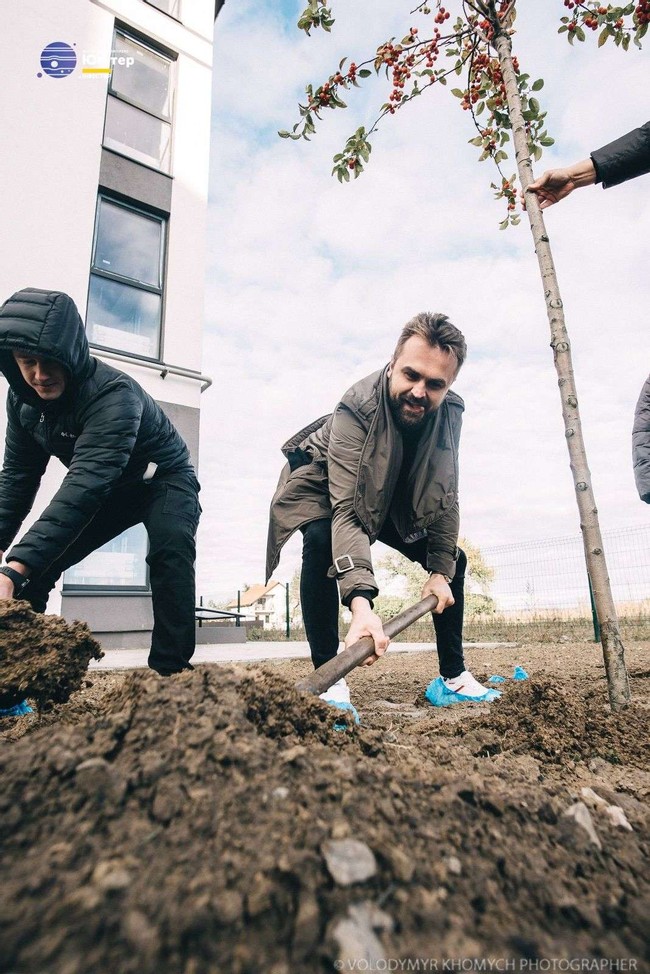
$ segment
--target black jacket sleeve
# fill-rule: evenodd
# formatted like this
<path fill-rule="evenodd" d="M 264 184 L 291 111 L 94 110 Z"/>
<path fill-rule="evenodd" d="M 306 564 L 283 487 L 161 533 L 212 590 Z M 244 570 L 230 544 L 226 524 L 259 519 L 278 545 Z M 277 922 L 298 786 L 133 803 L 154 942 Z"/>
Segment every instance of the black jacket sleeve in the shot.
<path fill-rule="evenodd" d="M 603 182 L 603 188 L 607 188 L 644 174 L 650 172 L 650 121 L 590 154 L 596 170 L 596 182 Z"/>
<path fill-rule="evenodd" d="M 143 407 L 140 398 L 128 387 L 117 384 L 91 399 L 81 415 L 82 431 L 76 441 L 74 454 L 67 473 L 59 489 L 46 509 L 8 556 L 27 565 L 31 574 L 43 572 L 72 544 L 92 519 L 102 504 L 107 499 L 130 459 L 139 430 Z"/>
<path fill-rule="evenodd" d="M 0 551 L 5 551 L 12 541 L 33 504 L 40 483 L 50 457 L 21 426 L 10 395 L 7 396 L 7 423 L 4 461 L 0 476 Z"/>

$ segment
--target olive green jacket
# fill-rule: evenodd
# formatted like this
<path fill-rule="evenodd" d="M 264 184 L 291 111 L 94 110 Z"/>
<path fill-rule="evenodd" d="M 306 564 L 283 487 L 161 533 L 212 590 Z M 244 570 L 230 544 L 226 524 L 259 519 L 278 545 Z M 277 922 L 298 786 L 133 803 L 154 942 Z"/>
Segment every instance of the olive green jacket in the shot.
<path fill-rule="evenodd" d="M 454 574 L 459 521 L 457 494 L 458 476 L 458 448 L 464 403 L 453 391 L 448 393 L 422 438 L 412 466 L 406 496 L 393 497 L 403 456 L 402 436 L 393 419 L 389 404 L 387 367 L 359 381 L 346 392 L 333 414 L 321 418 L 292 437 L 281 449 L 291 462 L 284 466 L 271 505 L 267 552 L 267 581 L 278 564 L 281 548 L 295 531 L 313 520 L 331 517 L 334 566 L 342 602 L 357 588 L 378 592 L 371 561 L 370 546 L 377 539 L 389 512 L 401 537 L 409 543 L 427 535 L 427 570 L 450 576 Z"/>

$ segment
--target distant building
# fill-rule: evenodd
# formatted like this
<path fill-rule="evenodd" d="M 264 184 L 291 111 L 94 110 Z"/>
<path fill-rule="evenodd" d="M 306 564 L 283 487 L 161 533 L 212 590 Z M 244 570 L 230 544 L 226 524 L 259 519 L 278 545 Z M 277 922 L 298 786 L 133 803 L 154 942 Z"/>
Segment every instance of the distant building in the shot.
<path fill-rule="evenodd" d="M 197 465 L 201 392 L 210 384 L 201 367 L 210 130 L 213 26 L 223 0 L 137 0 L 21 0 L 4 10 L 0 97 L 5 151 L 0 155 L 1 215 L 5 243 L 0 264 L 0 301 L 26 286 L 65 291 L 73 297 L 85 318 L 91 353 L 133 376 L 164 408 L 187 442 Z M 106 645 L 144 645 L 152 624 L 144 527 L 136 526 L 65 574 L 61 594 L 52 600 L 49 608 L 68 617 L 85 619 Z M 52 460 L 34 515 L 38 514 L 61 481 L 64 470 Z M 4 404 L 0 409 L 0 436 L 5 432 Z"/>
<path fill-rule="evenodd" d="M 239 609 L 236 598 L 225 606 L 228 611 L 240 611 L 244 616 L 246 620 L 251 620 L 264 629 L 285 629 L 287 617 L 286 604 L 286 591 L 284 583 L 271 580 L 268 585 L 256 584 L 251 586 L 240 594 Z"/>

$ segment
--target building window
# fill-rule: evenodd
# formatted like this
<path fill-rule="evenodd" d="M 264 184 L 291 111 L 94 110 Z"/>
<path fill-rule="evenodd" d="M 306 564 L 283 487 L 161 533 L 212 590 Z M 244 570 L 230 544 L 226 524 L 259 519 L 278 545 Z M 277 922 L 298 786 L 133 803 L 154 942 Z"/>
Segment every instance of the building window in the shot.
<path fill-rule="evenodd" d="M 171 160 L 172 77 L 173 62 L 169 57 L 147 46 L 121 30 L 116 30 L 114 37 L 114 60 L 109 83 L 103 143 L 105 147 L 119 152 L 133 159 L 166 173 L 170 172 Z"/>
<path fill-rule="evenodd" d="M 160 350 L 165 240 L 165 219 L 101 196 L 98 202 L 90 279 L 86 327 L 90 344 L 147 358 L 160 359 Z"/>
<path fill-rule="evenodd" d="M 148 577 L 146 561 L 147 547 L 147 535 L 143 524 L 137 524 L 92 553 L 79 563 L 65 572 L 64 579 L 64 590 L 75 589 L 125 589 L 139 591 L 148 591 Z"/>
<path fill-rule="evenodd" d="M 177 20 L 181 21 L 181 0 L 144 0 L 146 2 L 171 16 Z"/>

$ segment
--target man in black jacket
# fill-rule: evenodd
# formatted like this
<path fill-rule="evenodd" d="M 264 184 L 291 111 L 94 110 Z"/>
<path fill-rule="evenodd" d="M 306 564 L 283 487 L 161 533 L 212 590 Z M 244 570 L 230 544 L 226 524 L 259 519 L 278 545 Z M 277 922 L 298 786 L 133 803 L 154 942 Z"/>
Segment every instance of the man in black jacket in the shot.
<path fill-rule="evenodd" d="M 195 536 L 200 513 L 198 484 L 186 445 L 161 408 L 134 379 L 91 356 L 83 324 L 73 300 L 64 293 L 29 288 L 14 294 L 0 309 L 0 368 L 9 383 L 4 465 L 0 474 L 0 559 L 10 545 L 31 508 L 50 456 L 55 456 L 69 469 L 60 487 L 40 517 L 9 552 L 0 572 L 0 598 L 25 598 L 38 612 L 44 612 L 49 594 L 61 573 L 131 526 L 143 522 L 149 538 L 149 564 L 154 618 L 149 666 L 164 676 L 189 668 L 195 645 Z"/>
<path fill-rule="evenodd" d="M 607 188 L 650 172 L 650 120 L 643 125 L 601 148 L 592 152 L 589 158 L 568 167 L 546 171 L 539 179 L 529 184 L 528 191 L 536 194 L 540 202 L 540 209 L 544 209 L 565 198 L 576 188 L 600 182 Z M 650 503 L 650 376 L 643 387 L 636 409 L 633 431 L 633 458 L 636 482 L 641 499 Z"/>
<path fill-rule="evenodd" d="M 647 377 L 636 405 L 632 438 L 633 442 L 633 456 L 635 479 L 639 495 L 642 501 L 650 504 L 650 376 Z"/>

